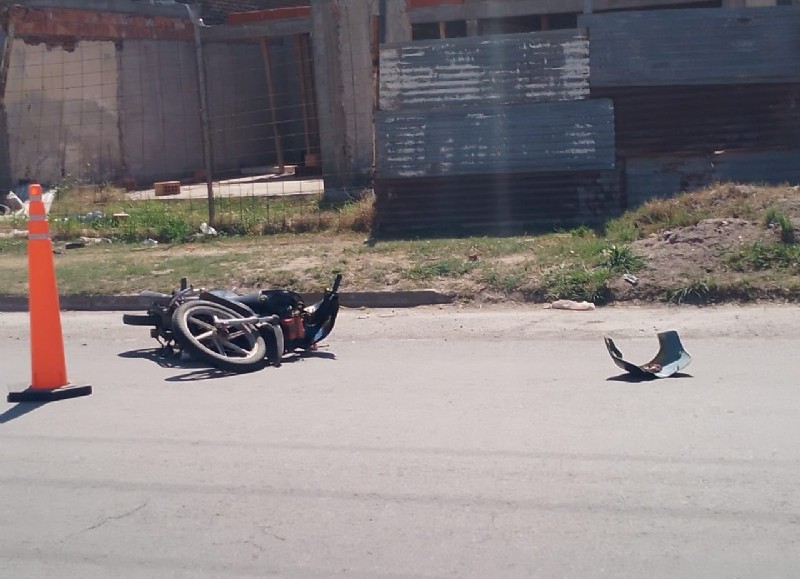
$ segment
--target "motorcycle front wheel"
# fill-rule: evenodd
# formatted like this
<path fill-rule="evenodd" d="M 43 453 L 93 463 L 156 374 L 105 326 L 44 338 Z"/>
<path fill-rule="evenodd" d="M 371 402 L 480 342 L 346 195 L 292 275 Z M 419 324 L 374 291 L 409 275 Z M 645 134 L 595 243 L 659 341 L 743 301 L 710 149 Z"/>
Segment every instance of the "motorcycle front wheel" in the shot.
<path fill-rule="evenodd" d="M 192 356 L 216 368 L 231 372 L 242 373 L 261 369 L 267 364 L 265 341 L 255 326 L 249 324 L 230 328 L 219 327 L 214 323 L 214 319 L 225 320 L 241 318 L 240 314 L 224 306 L 203 300 L 192 300 L 183 303 L 174 312 L 172 320 L 173 332 L 178 343 Z"/>

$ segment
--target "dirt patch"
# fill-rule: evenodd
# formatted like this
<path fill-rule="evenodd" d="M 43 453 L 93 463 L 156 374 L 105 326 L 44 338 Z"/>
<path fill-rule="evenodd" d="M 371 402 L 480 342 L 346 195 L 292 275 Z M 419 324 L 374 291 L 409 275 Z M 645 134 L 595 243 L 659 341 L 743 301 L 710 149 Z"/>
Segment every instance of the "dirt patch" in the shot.
<path fill-rule="evenodd" d="M 647 265 L 639 275 L 640 283 L 663 286 L 678 285 L 703 275 L 724 273 L 727 269 L 724 265 L 725 258 L 745 246 L 758 241 L 767 242 L 776 240 L 774 232 L 765 229 L 758 224 L 744 219 L 724 219 L 715 218 L 703 220 L 696 225 L 662 232 L 647 239 L 634 242 L 631 250 L 647 259 Z"/>
<path fill-rule="evenodd" d="M 725 205 L 725 211 L 746 213 L 759 217 L 751 219 L 737 217 L 704 219 L 695 225 L 667 229 L 631 243 L 631 250 L 646 259 L 646 266 L 636 274 L 638 281 L 635 285 L 621 278 L 613 282 L 612 289 L 616 300 L 651 300 L 668 298 L 671 292 L 691 292 L 693 288 L 721 301 L 736 300 L 746 295 L 755 299 L 786 296 L 791 293 L 786 283 L 777 282 L 769 272 L 740 272 L 731 267 L 729 258 L 756 243 L 771 244 L 779 243 L 781 238 L 780 229 L 763 224 L 763 213 L 769 207 L 776 207 L 795 224 L 800 223 L 800 190 L 788 187 L 767 189 L 744 185 L 724 185 L 705 193 L 712 196 L 707 207 L 713 208 Z M 795 226 L 795 237 L 800 236 L 800 230 Z"/>

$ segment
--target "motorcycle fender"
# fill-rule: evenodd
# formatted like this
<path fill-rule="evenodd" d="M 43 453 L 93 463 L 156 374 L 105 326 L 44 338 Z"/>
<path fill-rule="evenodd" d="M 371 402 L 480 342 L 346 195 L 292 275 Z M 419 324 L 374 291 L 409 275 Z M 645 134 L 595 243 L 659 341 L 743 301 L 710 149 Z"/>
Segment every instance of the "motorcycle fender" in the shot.
<path fill-rule="evenodd" d="M 332 331 L 336 321 L 339 309 L 338 296 L 334 295 L 319 303 L 319 307 L 312 316 L 313 322 L 306 326 L 306 336 L 310 344 L 314 344 L 325 339 Z"/>

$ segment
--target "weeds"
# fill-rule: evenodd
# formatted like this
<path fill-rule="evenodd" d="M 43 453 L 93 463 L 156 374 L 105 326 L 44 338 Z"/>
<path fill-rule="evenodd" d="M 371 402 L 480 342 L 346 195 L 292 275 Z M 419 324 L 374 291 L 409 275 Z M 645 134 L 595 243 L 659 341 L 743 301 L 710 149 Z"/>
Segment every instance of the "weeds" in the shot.
<path fill-rule="evenodd" d="M 780 208 L 775 206 L 771 206 L 767 208 L 761 223 L 768 229 L 775 229 L 779 230 L 781 242 L 785 244 L 793 244 L 795 241 L 794 229 L 790 217 Z"/>
<path fill-rule="evenodd" d="M 674 303 L 679 305 L 684 303 L 701 304 L 706 303 L 713 294 L 717 291 L 718 287 L 716 283 L 712 280 L 699 280 L 682 287 L 667 289 L 665 293 L 666 301 L 670 303 Z"/>
<path fill-rule="evenodd" d="M 628 242 L 643 238 L 653 233 L 666 229 L 695 225 L 702 220 L 711 216 L 710 210 L 706 208 L 698 209 L 692 206 L 691 196 L 685 194 L 671 199 L 660 199 L 649 201 L 639 208 L 607 224 L 606 235 L 612 240 L 623 242 Z"/>
<path fill-rule="evenodd" d="M 573 237 L 584 238 L 593 237 L 594 233 L 591 229 L 584 225 L 581 225 L 571 230 L 570 233 Z"/>
<path fill-rule="evenodd" d="M 506 295 L 510 295 L 516 293 L 523 293 L 530 281 L 532 276 L 531 267 L 528 263 L 519 267 L 509 268 L 493 267 L 483 271 L 478 278 L 479 282 L 485 286 L 488 290 L 501 292 Z"/>
<path fill-rule="evenodd" d="M 613 272 L 622 274 L 635 272 L 641 269 L 645 264 L 644 258 L 634 254 L 630 247 L 626 246 L 622 246 L 612 245 L 611 247 L 604 250 L 603 254 L 605 258 L 602 265 Z"/>
<path fill-rule="evenodd" d="M 607 285 L 611 275 L 608 269 L 590 269 L 572 266 L 573 267 L 559 268 L 552 270 L 545 275 L 542 284 L 542 291 L 546 300 L 566 299 L 591 302 L 597 304 L 606 303 L 611 298 L 611 293 Z"/>
<path fill-rule="evenodd" d="M 59 240 L 70 240 L 81 236 L 104 237 L 130 243 L 152 238 L 163 243 L 182 243 L 196 239 L 201 224 L 207 221 L 207 203 L 194 200 L 176 200 L 172 199 L 125 201 L 124 191 L 107 186 L 94 186 L 66 183 L 56 189 L 55 201 L 50 212 L 53 238 Z M 216 203 L 216 223 L 212 224 L 220 235 L 272 235 L 278 233 L 357 232 L 366 233 L 371 230 L 374 219 L 374 200 L 369 194 L 356 199 L 339 202 L 327 202 L 322 199 L 304 198 L 280 199 L 253 197 L 217 198 Z"/>
<path fill-rule="evenodd" d="M 792 270 L 800 273 L 800 245 L 790 245 L 783 243 L 765 244 L 761 242 L 757 242 L 739 251 L 727 258 L 727 264 L 737 271 Z"/>
<path fill-rule="evenodd" d="M 476 267 L 475 263 L 456 258 L 451 258 L 431 263 L 426 263 L 413 266 L 406 271 L 406 275 L 412 279 L 419 280 L 428 280 L 445 277 L 451 278 L 464 276 Z"/>

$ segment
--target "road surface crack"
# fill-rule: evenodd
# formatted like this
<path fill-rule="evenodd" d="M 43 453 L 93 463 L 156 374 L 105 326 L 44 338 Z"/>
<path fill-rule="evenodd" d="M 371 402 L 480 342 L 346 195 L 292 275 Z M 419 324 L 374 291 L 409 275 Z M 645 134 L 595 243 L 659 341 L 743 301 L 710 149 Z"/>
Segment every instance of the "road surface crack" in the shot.
<path fill-rule="evenodd" d="M 69 535 L 60 541 L 62 543 L 76 536 L 96 529 L 111 521 L 122 519 L 130 516 L 144 508 L 149 504 L 150 499 L 147 499 L 145 502 L 130 510 L 122 514 L 105 517 L 96 523 L 86 528 Z"/>

